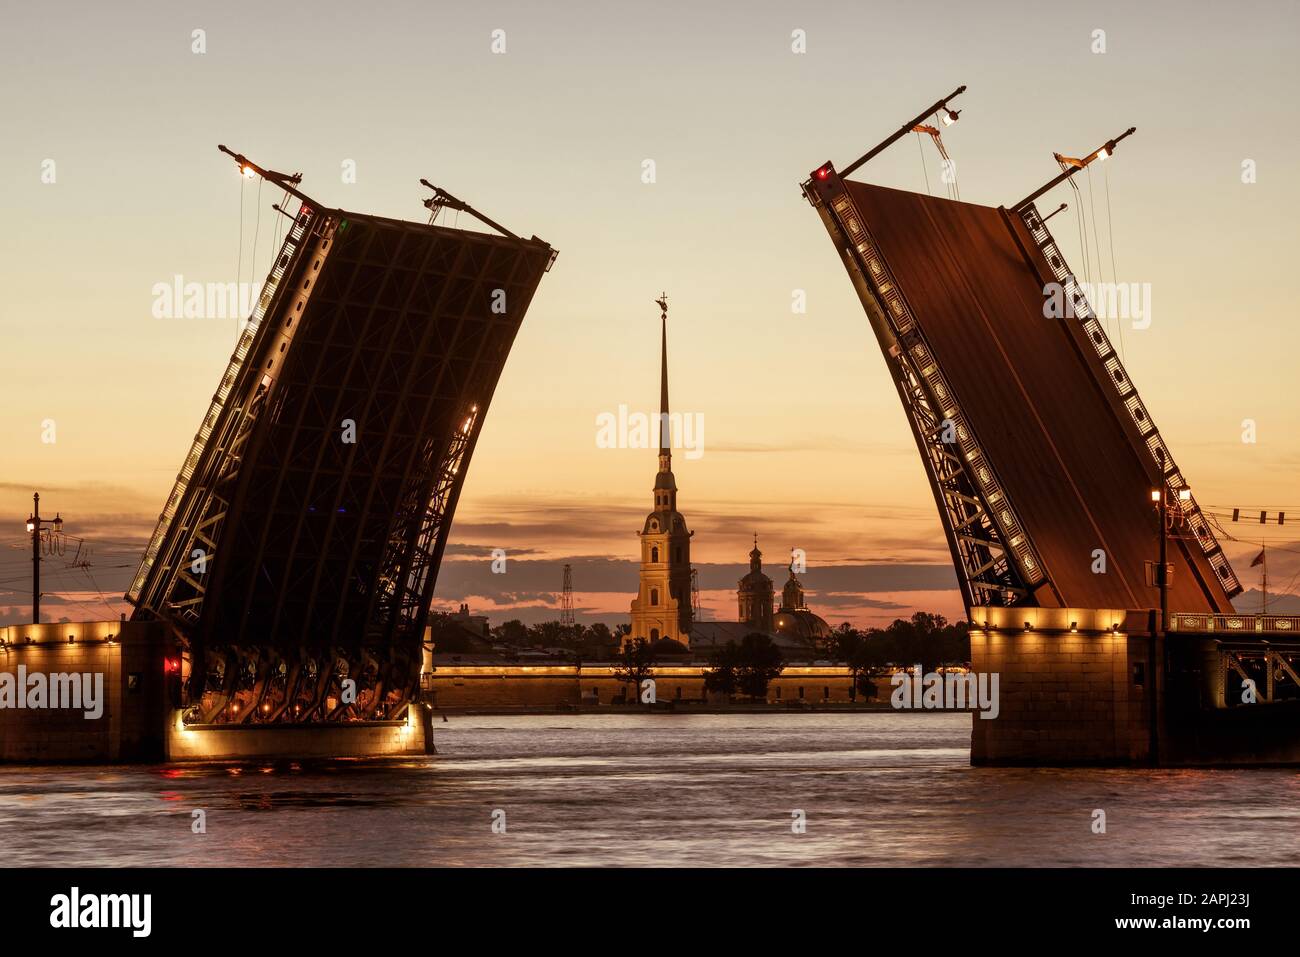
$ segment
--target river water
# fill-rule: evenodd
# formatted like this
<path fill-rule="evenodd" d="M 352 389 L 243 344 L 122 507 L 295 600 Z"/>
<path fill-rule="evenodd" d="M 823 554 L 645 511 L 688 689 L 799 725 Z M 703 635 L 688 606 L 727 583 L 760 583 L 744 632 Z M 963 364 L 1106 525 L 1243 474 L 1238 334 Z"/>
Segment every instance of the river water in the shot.
<path fill-rule="evenodd" d="M 862 713 L 655 715 L 456 716 L 435 725 L 436 757 L 397 762 L 337 761 L 309 764 L 62 768 L 0 767 L 0 845 L 4 865 L 291 865 L 324 866 L 413 865 L 1111 865 L 1168 866 L 1296 864 L 1300 835 L 1300 773 L 1294 770 L 1060 770 L 971 768 L 968 763 L 969 715 Z M 1095 810 L 1105 811 L 1105 833 L 1092 833 Z M 195 810 L 201 810 L 207 833 L 194 833 Z"/>

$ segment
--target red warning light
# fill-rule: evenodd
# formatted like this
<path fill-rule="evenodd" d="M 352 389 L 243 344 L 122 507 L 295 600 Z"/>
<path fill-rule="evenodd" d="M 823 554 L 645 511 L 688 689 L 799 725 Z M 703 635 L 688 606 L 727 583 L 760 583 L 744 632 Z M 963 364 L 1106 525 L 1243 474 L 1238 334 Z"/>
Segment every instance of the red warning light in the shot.
<path fill-rule="evenodd" d="M 831 170 L 830 164 L 827 164 L 816 170 L 815 175 L 820 180 L 826 180 L 830 174 Z"/>
<path fill-rule="evenodd" d="M 179 659 L 169 658 L 164 658 L 164 669 L 166 673 L 178 673 L 180 670 L 180 663 Z"/>

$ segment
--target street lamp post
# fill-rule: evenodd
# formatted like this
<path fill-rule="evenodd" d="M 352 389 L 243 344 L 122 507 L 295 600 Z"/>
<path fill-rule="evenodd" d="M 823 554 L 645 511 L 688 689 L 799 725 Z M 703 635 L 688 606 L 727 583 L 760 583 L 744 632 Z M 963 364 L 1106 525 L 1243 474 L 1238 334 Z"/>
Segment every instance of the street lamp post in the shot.
<path fill-rule="evenodd" d="M 1164 483 L 1162 474 L 1162 484 L 1160 498 L 1160 524 L 1161 528 L 1160 543 L 1159 566 L 1161 631 L 1167 633 L 1169 624 L 1168 615 L 1168 591 L 1169 587 L 1168 562 L 1168 496 L 1167 487 Z"/>
<path fill-rule="evenodd" d="M 1168 484 L 1165 477 L 1165 456 L 1163 448 L 1157 448 L 1156 453 L 1160 474 L 1160 487 L 1151 491 L 1152 500 L 1157 504 L 1160 525 L 1159 560 L 1156 572 L 1160 595 L 1160 617 L 1159 636 L 1154 628 L 1148 639 L 1148 678 L 1149 690 L 1147 695 L 1149 703 L 1149 760 L 1153 767 L 1159 764 L 1159 710 L 1160 678 L 1163 671 L 1163 650 L 1161 643 L 1168 630 L 1168 588 L 1169 584 L 1168 565 Z"/>
<path fill-rule="evenodd" d="M 1177 489 L 1177 503 L 1172 522 L 1170 516 L 1170 489 L 1164 478 L 1164 468 L 1165 458 L 1163 450 L 1157 449 L 1157 457 L 1161 470 L 1161 487 L 1151 491 L 1151 500 L 1157 505 L 1160 525 L 1159 558 L 1155 580 L 1160 592 L 1160 625 L 1162 633 L 1169 630 L 1169 610 L 1168 605 L 1170 572 L 1168 556 L 1169 533 L 1174 521 L 1182 528 L 1186 520 L 1186 511 L 1191 500 L 1191 490 L 1187 486 Z"/>
<path fill-rule="evenodd" d="M 33 625 L 40 623 L 40 550 L 40 535 L 43 527 L 52 527 L 56 532 L 61 531 L 63 520 L 58 512 L 53 520 L 43 520 L 39 513 L 39 493 L 33 493 L 34 508 L 26 524 L 27 530 L 32 537 L 33 587 L 32 612 Z"/>

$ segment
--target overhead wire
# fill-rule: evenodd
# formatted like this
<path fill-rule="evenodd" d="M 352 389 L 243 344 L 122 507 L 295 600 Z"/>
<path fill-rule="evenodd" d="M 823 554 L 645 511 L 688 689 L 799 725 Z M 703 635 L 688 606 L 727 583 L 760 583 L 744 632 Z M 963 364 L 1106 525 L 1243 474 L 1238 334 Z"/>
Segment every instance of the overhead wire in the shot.
<path fill-rule="evenodd" d="M 1105 282 L 1099 243 L 1099 235 L 1098 220 L 1096 215 L 1094 190 L 1091 177 L 1091 165 L 1086 170 L 1089 201 L 1095 256 L 1097 279 L 1099 285 Z"/>
<path fill-rule="evenodd" d="M 241 171 L 240 180 L 239 209 L 239 232 L 236 277 L 236 288 L 242 281 L 242 264 L 245 196 L 246 178 Z M 240 318 L 236 315 L 236 331 L 238 335 Z M 241 310 L 235 309 L 236 314 Z"/>
<path fill-rule="evenodd" d="M 918 148 L 918 152 L 920 156 L 922 172 L 924 176 L 927 195 L 932 195 L 929 182 L 927 165 L 925 159 L 922 135 L 919 130 L 913 130 L 917 138 Z"/>
<path fill-rule="evenodd" d="M 43 590 L 42 597 L 48 595 L 69 603 L 83 609 L 92 616 L 99 614 L 92 606 L 56 591 L 44 592 Z M 61 577 L 65 570 L 56 566 L 51 568 L 51 574 Z M 112 609 L 113 606 L 109 605 L 105 602 L 103 607 Z M 71 584 L 66 582 L 65 585 Z"/>
<path fill-rule="evenodd" d="M 936 143 L 947 165 L 948 169 L 951 174 L 951 198 L 955 201 L 961 201 L 958 179 L 956 172 L 956 164 L 951 159 L 947 152 L 946 148 L 943 144 L 941 139 L 937 134 L 936 139 Z M 936 123 L 936 129 L 941 127 L 942 121 L 937 111 L 935 115 Z"/>
<path fill-rule="evenodd" d="M 257 270 L 257 253 L 261 214 L 262 213 L 261 196 L 264 180 L 259 177 L 255 206 L 256 210 L 255 225 L 250 265 L 250 279 L 247 287 L 250 291 L 256 289 L 255 285 Z M 236 312 L 243 312 L 240 307 Z M 243 317 L 244 321 L 249 317 Z"/>
<path fill-rule="evenodd" d="M 103 592 L 89 571 L 88 567 L 84 566 L 80 566 L 83 574 L 92 587 L 99 595 L 101 603 L 107 607 L 111 607 L 105 597 Z"/>
<path fill-rule="evenodd" d="M 1220 535 L 1230 541 L 1242 544 L 1256 545 L 1253 540 L 1238 537 L 1226 530 L 1220 520 L 1224 516 L 1220 513 L 1206 510 L 1202 508 L 1202 512 Z M 1286 552 L 1292 554 L 1300 555 L 1300 548 L 1288 548 L 1289 545 L 1300 546 L 1300 541 L 1292 541 L 1281 544 L 1267 543 L 1266 548 Z"/>
<path fill-rule="evenodd" d="M 1082 195 L 1073 176 L 1067 180 L 1074 194 L 1075 202 L 1075 211 L 1076 231 L 1083 269 L 1083 281 L 1085 285 L 1091 285 L 1091 268 L 1087 242 L 1086 211 L 1082 202 Z M 1063 172 L 1070 167 L 1065 162 L 1057 160 Z M 1100 321 L 1107 327 L 1107 334 L 1110 330 L 1103 316 Z M 1080 279 L 1076 274 L 1075 279 Z"/>
<path fill-rule="evenodd" d="M 1109 163 L 1105 167 L 1103 176 L 1105 189 L 1108 233 L 1108 245 L 1112 266 L 1112 281 L 1118 283 L 1119 281 L 1114 249 L 1113 230 L 1113 219 L 1109 186 Z M 1120 348 L 1121 360 L 1127 362 L 1123 330 L 1123 323 L 1119 323 L 1118 335 Z"/>
<path fill-rule="evenodd" d="M 957 181 L 955 164 L 951 158 L 942 139 L 940 114 L 935 112 L 933 125 L 919 123 L 911 129 L 917 136 L 918 147 L 927 195 L 933 195 L 928 175 L 928 171 L 922 138 L 922 133 L 930 136 L 940 157 L 942 170 L 941 181 L 944 185 L 944 196 L 951 201 L 960 201 L 960 189 Z"/>

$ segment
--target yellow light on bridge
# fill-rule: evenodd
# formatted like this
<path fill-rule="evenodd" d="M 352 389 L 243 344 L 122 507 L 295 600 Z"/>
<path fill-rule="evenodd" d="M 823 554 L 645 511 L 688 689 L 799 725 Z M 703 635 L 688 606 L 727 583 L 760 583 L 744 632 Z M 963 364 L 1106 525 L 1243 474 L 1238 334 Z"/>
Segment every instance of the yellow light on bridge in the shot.
<path fill-rule="evenodd" d="M 1153 489 L 1150 494 L 1151 494 L 1151 502 L 1159 502 L 1161 497 L 1160 492 Z"/>

